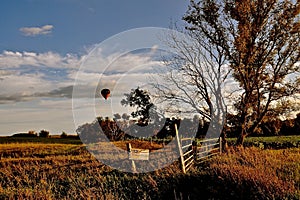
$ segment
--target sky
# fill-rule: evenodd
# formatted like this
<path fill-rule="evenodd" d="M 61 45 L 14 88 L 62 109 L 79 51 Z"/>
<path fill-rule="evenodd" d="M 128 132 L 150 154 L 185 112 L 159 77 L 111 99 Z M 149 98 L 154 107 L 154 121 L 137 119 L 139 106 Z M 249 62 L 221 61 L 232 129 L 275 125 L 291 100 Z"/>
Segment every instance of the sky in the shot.
<path fill-rule="evenodd" d="M 43 129 L 50 131 L 50 134 L 59 134 L 63 131 L 73 134 L 80 123 L 89 122 L 93 116 L 101 114 L 101 108 L 89 101 L 91 93 L 86 92 L 113 85 L 116 90 L 121 91 L 122 87 L 134 87 L 145 80 L 145 75 L 153 69 L 162 66 L 156 56 L 162 54 L 154 43 L 147 44 L 146 49 L 133 49 L 129 52 L 121 51 L 118 45 L 119 42 L 135 43 L 134 37 L 127 41 L 127 35 L 121 33 L 133 29 L 147 27 L 169 28 L 172 22 L 181 23 L 181 19 L 188 7 L 188 0 L 153 0 L 149 1 L 133 0 L 128 1 L 80 0 L 2 0 L 0 10 L 0 68 L 0 135 L 9 135 L 20 132 L 27 132 L 31 130 L 38 132 Z M 115 108 L 117 101 L 105 101 L 95 94 L 97 103 Z M 75 104 L 72 98 L 72 93 L 75 85 L 81 95 L 76 98 Z M 94 108 L 95 112 L 91 114 L 89 106 Z M 79 119 L 74 124 L 74 116 Z M 141 39 L 136 35 L 136 42 Z M 86 114 L 92 116 L 85 119 Z M 145 34 L 146 39 L 150 37 Z M 73 117 L 74 108 L 76 110 Z"/>

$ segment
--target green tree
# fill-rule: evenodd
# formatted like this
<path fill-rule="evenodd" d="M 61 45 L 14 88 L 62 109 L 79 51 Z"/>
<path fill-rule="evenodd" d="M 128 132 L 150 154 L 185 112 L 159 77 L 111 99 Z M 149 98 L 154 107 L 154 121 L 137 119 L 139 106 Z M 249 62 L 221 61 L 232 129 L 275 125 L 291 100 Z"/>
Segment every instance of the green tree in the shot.
<path fill-rule="evenodd" d="M 150 94 L 149 96 L 148 92 L 143 90 L 138 87 L 139 88 L 134 89 L 133 88 L 129 94 L 124 94 L 126 98 L 122 99 L 121 104 L 125 106 L 128 106 L 136 108 L 136 110 L 131 113 L 131 116 L 138 119 L 138 125 L 143 126 L 144 126 L 148 125 L 150 121 L 150 117 L 151 109 L 155 108 L 154 107 L 154 105 L 151 101 Z"/>
<path fill-rule="evenodd" d="M 79 126 L 76 130 L 76 131 L 83 143 L 88 144 L 92 143 L 96 143 L 100 141 L 105 141 L 105 135 L 101 133 L 103 133 L 103 132 L 100 126 L 101 121 L 105 119 L 98 117 L 91 123 L 86 123 L 82 125 Z"/>
<path fill-rule="evenodd" d="M 114 120 L 120 120 L 122 118 L 120 114 L 119 113 L 115 113 L 117 114 L 114 114 Z"/>
<path fill-rule="evenodd" d="M 292 96 L 299 92 L 300 84 L 299 74 L 300 70 L 299 60 L 300 56 L 300 24 L 299 19 L 300 5 L 300 1 L 280 0 L 203 0 L 198 2 L 191 0 L 189 8 L 183 19 L 188 23 L 186 28 L 193 32 L 213 46 L 222 50 L 230 64 L 229 65 L 233 77 L 239 84 L 241 92 L 237 93 L 238 97 L 238 101 L 235 105 L 241 125 L 240 133 L 237 141 L 237 145 L 242 145 L 245 137 L 257 130 L 266 117 L 277 116 L 276 111 L 282 111 L 288 107 L 293 105 L 290 100 Z M 277 104 L 280 100 L 281 105 Z"/>
<path fill-rule="evenodd" d="M 63 131 L 61 135 L 59 136 L 62 138 L 67 138 L 68 137 L 67 133 Z"/>
<path fill-rule="evenodd" d="M 150 93 L 138 87 L 138 88 L 134 89 L 133 88 L 129 94 L 124 94 L 125 98 L 120 101 L 123 106 L 129 106 L 135 109 L 131 114 L 132 119 L 130 119 L 129 115 L 125 114 L 122 115 L 123 120 L 121 124 L 118 124 L 124 129 L 127 134 L 136 137 L 149 137 L 155 135 L 164 125 L 164 115 L 160 111 L 154 104 L 152 101 Z"/>
<path fill-rule="evenodd" d="M 49 131 L 45 130 L 41 130 L 39 133 L 39 137 L 45 137 L 45 138 L 49 137 L 50 133 Z"/>
<path fill-rule="evenodd" d="M 35 135 L 36 137 L 37 133 L 33 130 L 29 130 L 28 133 L 30 135 Z"/>

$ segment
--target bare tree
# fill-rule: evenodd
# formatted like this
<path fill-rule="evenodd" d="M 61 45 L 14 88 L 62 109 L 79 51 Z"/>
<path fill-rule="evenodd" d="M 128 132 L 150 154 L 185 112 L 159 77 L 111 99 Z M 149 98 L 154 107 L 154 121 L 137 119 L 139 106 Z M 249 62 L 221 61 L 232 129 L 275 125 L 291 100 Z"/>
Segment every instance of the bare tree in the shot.
<path fill-rule="evenodd" d="M 287 103 L 291 103 L 291 97 L 299 92 L 300 85 L 299 70 L 300 66 L 299 62 L 300 52 L 300 24 L 299 19 L 300 5 L 300 1 L 282 0 L 204 0 L 197 2 L 191 0 L 189 8 L 183 19 L 188 23 L 187 29 L 195 33 L 198 37 L 212 45 L 217 47 L 230 63 L 229 67 L 232 71 L 232 75 L 239 85 L 242 90 L 238 94 L 239 98 L 235 105 L 241 122 L 241 132 L 237 142 L 238 145 L 242 145 L 245 137 L 254 132 L 267 117 L 276 116 L 276 111 L 281 111 L 286 108 Z"/>
<path fill-rule="evenodd" d="M 189 115 L 196 113 L 200 114 L 204 120 L 210 122 L 212 128 L 208 134 L 210 137 L 218 137 L 222 128 L 222 124 L 226 113 L 226 108 L 222 93 L 222 88 L 227 75 L 226 70 L 226 63 L 225 54 L 222 48 L 220 48 L 216 45 L 212 45 L 191 31 L 180 31 L 180 35 L 177 28 L 177 31 L 168 32 L 163 39 L 166 44 L 170 49 L 171 53 L 163 58 L 166 68 L 163 73 L 160 73 L 160 79 L 157 79 L 154 85 L 158 95 L 160 103 L 168 107 L 168 112 Z"/>

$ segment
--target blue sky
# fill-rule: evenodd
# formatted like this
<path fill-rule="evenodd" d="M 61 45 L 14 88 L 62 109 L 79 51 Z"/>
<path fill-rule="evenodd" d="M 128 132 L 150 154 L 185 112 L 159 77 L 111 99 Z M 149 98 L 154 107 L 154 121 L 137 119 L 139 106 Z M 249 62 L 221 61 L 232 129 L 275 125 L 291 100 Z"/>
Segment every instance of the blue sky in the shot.
<path fill-rule="evenodd" d="M 121 1 L 79 0 L 2 0 L 0 10 L 0 24 L 1 28 L 0 37 L 0 126 L 0 135 L 10 135 L 17 132 L 26 132 L 30 130 L 39 131 L 43 129 L 49 130 L 52 134 L 60 134 L 62 130 L 73 134 L 75 130 L 72 109 L 72 89 L 81 63 L 87 56 L 90 50 L 106 39 L 123 31 L 135 28 L 148 27 L 169 27 L 172 21 L 181 23 L 181 18 L 187 9 L 188 1 L 160 0 L 143 1 L 139 0 Z M 155 46 L 147 54 L 142 52 L 133 54 L 130 53 L 122 56 L 115 62 L 115 66 L 126 65 L 143 66 L 140 70 L 149 71 L 149 67 L 160 66 L 154 54 Z M 86 77 L 96 83 L 99 77 L 99 72 L 90 71 L 81 73 L 78 79 Z M 109 85 L 114 79 L 118 80 L 125 76 L 119 71 L 118 75 L 113 73 L 103 77 L 104 84 Z M 143 77 L 136 71 L 129 75 L 132 81 Z M 110 56 L 99 54 L 99 63 L 109 60 Z M 83 117 L 87 110 L 78 110 Z M 84 88 L 89 86 L 83 84 L 79 86 Z M 84 98 L 80 100 L 84 102 Z"/>
<path fill-rule="evenodd" d="M 181 0 L 177 1 L 171 0 L 158 1 L 160 0 L 143 1 L 139 0 L 121 1 L 111 0 L 113 1 L 95 0 L 32 0 L 5 0 L 1 2 L 0 13 L 1 17 L 0 24 L 2 28 L 0 34 L 2 39 L 0 46 L 0 50 L 25 51 L 33 51 L 37 52 L 54 51 L 61 54 L 72 53 L 82 53 L 85 47 L 99 42 L 113 35 L 126 30 L 139 27 L 151 26 L 158 27 L 169 27 L 171 20 L 180 21 L 187 8 L 188 0 Z M 35 37 L 27 37 L 20 33 L 19 29 L 23 27 L 40 27 L 46 25 L 51 25 L 54 27 L 48 35 L 38 35 Z"/>

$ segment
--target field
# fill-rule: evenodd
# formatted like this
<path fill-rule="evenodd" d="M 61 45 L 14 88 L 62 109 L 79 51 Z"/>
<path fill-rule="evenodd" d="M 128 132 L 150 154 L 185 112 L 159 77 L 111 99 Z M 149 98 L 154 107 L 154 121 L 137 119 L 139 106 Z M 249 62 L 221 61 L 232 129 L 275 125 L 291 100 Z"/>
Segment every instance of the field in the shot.
<path fill-rule="evenodd" d="M 300 199 L 300 148 L 268 149 L 263 149 L 256 147 L 250 147 L 238 149 L 231 148 L 227 153 L 223 153 L 200 165 L 196 165 L 186 174 L 181 173 L 179 162 L 175 162 L 167 167 L 153 172 L 137 174 L 120 172 L 101 163 L 90 154 L 80 142 L 66 139 L 41 139 L 37 142 L 22 140 L 9 141 L 4 138 L 0 138 L 0 192 L 0 199 L 130 199 L 258 199 Z M 116 146 L 125 147 L 124 143 L 118 142 Z M 290 142 L 296 138 L 285 139 Z"/>
<path fill-rule="evenodd" d="M 293 148 L 295 147 L 300 148 L 300 135 L 293 135 L 291 136 L 280 136 L 260 137 L 248 137 L 245 139 L 244 146 L 248 147 L 252 147 L 253 146 L 258 147 L 262 149 L 278 149 L 289 148 Z M 228 141 L 229 144 L 233 145 L 236 139 L 234 138 L 229 138 Z"/>
<path fill-rule="evenodd" d="M 64 138 L 54 137 L 50 138 L 36 137 L 0 137 L 0 144 L 17 143 L 27 143 L 52 144 L 75 144 L 79 145 L 83 143 L 81 141 L 80 139 L 68 138 Z"/>

